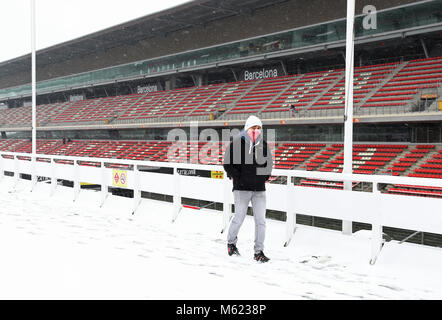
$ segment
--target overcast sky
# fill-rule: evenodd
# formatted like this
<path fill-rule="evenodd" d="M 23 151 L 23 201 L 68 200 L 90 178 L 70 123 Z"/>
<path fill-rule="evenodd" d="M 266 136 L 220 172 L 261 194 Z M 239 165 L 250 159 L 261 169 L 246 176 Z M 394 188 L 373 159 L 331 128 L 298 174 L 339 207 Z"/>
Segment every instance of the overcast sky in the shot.
<path fill-rule="evenodd" d="M 70 40 L 143 16 L 176 6 L 189 1 L 190 0 L 164 0 L 158 1 L 136 0 L 36 0 L 36 26 L 37 34 L 36 38 L 37 50 Z M 21 56 L 31 52 L 31 35 L 30 12 L 31 0 L 0 0 L 0 37 L 1 41 L 0 52 L 0 62 Z"/>

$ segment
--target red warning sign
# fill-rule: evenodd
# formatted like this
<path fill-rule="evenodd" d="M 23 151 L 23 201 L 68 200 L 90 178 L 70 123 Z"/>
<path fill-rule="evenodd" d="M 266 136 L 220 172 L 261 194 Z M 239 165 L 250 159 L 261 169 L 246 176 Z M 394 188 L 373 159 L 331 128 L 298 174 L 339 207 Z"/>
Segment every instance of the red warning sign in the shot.
<path fill-rule="evenodd" d="M 113 186 L 119 187 L 123 187 L 123 188 L 127 187 L 127 171 L 123 170 L 118 170 L 114 169 L 113 172 Z"/>

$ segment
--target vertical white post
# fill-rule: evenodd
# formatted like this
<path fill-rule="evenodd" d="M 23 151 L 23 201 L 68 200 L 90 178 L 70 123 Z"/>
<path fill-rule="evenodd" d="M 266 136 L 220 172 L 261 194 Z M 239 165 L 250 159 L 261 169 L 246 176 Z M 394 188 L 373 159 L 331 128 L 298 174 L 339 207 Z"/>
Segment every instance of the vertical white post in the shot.
<path fill-rule="evenodd" d="M 50 196 L 52 196 L 54 195 L 57 184 L 56 169 L 56 165 L 57 165 L 53 158 L 51 158 L 51 187 Z"/>
<path fill-rule="evenodd" d="M 371 253 L 370 264 L 373 265 L 376 261 L 382 248 L 383 242 L 383 237 L 382 218 L 381 214 L 380 207 L 375 207 L 375 211 L 373 213 L 372 230 L 371 249 Z M 377 188 L 377 184 L 375 181 L 373 184 L 373 193 L 375 197 L 380 198 L 381 194 Z M 377 199 L 376 203 L 381 203 L 381 199 Z"/>
<path fill-rule="evenodd" d="M 353 91 L 354 59 L 354 26 L 355 4 L 355 0 L 347 0 L 347 17 L 346 24 L 347 22 L 346 37 L 346 51 L 345 100 L 344 129 L 344 153 L 343 174 L 352 174 L 353 133 Z M 349 235 L 352 234 L 352 221 L 343 221 L 342 226 L 342 232 Z M 352 189 L 352 180 L 344 180 L 344 190 L 351 191 Z"/>
<path fill-rule="evenodd" d="M 32 75 L 32 134 L 32 158 L 31 156 L 32 166 L 31 176 L 32 182 L 32 189 L 35 184 L 37 179 L 36 172 L 35 173 L 36 168 L 35 164 L 36 160 L 36 148 L 37 144 L 36 139 L 36 33 L 35 4 L 35 0 L 31 0 L 31 43 Z"/>
<path fill-rule="evenodd" d="M 0 181 L 2 181 L 4 177 L 4 159 L 1 155 L 0 153 Z"/>
<path fill-rule="evenodd" d="M 174 183 L 173 204 L 173 209 L 172 222 L 174 222 L 182 208 L 181 202 L 180 189 L 180 176 L 178 173 L 177 167 L 173 168 L 174 179 Z"/>
<path fill-rule="evenodd" d="M 33 192 L 35 185 L 36 187 L 37 180 L 36 163 L 37 165 L 36 158 L 35 154 L 32 154 L 31 159 L 31 185 L 30 192 Z"/>
<path fill-rule="evenodd" d="M 108 186 L 106 174 L 106 170 L 105 163 L 103 162 L 101 162 L 101 195 L 100 208 L 103 206 L 106 199 L 108 195 Z"/>
<path fill-rule="evenodd" d="M 229 224 L 230 218 L 232 214 L 231 210 L 231 206 L 229 202 L 229 193 L 231 192 L 230 187 L 229 180 L 226 172 L 223 172 L 223 209 L 222 228 L 221 233 L 222 233 L 227 229 Z"/>
<path fill-rule="evenodd" d="M 74 203 L 78 198 L 80 191 L 81 186 L 80 184 L 80 180 L 79 175 L 80 177 L 79 170 L 79 166 L 77 160 L 74 160 L 74 173 L 73 190 L 74 194 L 73 201 Z"/>
<path fill-rule="evenodd" d="M 286 240 L 284 244 L 286 248 L 289 244 L 293 236 L 296 226 L 296 215 L 294 211 L 293 200 L 294 202 L 293 196 L 294 198 L 294 186 L 291 180 L 293 178 L 289 175 L 287 178 L 286 201 L 286 207 L 287 205 L 286 214 Z"/>
<path fill-rule="evenodd" d="M 141 201 L 141 197 L 140 184 L 140 173 L 136 164 L 134 166 L 134 199 L 132 215 L 135 214 L 136 211 Z"/>
<path fill-rule="evenodd" d="M 14 182 L 13 189 L 15 189 L 18 183 L 20 176 L 20 164 L 18 159 L 16 155 L 14 155 Z"/>

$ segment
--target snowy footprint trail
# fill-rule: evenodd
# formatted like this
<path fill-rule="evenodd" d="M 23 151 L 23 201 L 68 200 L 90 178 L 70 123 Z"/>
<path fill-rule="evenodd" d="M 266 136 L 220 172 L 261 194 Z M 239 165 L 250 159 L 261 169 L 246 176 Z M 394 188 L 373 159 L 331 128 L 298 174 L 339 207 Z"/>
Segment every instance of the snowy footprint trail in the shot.
<path fill-rule="evenodd" d="M 5 177 L 0 184 L 0 299 L 7 299 L 410 299 L 442 299 L 442 284 L 438 272 L 442 266 L 442 250 L 392 241 L 385 245 L 375 266 L 368 264 L 370 250 L 369 233 L 361 232 L 346 237 L 339 232 L 299 225 L 289 248 L 283 247 L 285 231 L 284 222 L 267 219 L 266 253 L 271 259 L 270 263 L 260 264 L 253 261 L 253 245 L 254 225 L 252 217 L 247 217 L 240 232 L 238 245 L 241 257 L 228 257 L 226 250 L 225 235 L 221 234 L 221 213 L 208 210 L 183 209 L 175 222 L 171 223 L 172 204 L 144 199 L 135 215 L 130 215 L 133 200 L 110 195 L 101 209 L 98 205 L 100 193 L 83 189 L 77 202 L 72 202 L 72 189 L 58 186 L 54 196 L 49 197 L 49 185 L 40 182 L 31 194 L 29 181 L 20 181 L 13 192 L 12 179 Z"/>

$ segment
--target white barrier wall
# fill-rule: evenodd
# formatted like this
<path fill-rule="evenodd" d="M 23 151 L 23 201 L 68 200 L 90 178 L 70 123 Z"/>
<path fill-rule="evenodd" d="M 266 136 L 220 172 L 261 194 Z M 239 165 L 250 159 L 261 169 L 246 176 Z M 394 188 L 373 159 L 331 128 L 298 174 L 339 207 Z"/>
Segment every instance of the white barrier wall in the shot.
<path fill-rule="evenodd" d="M 300 187 L 290 184 L 267 184 L 267 208 L 287 213 L 287 227 L 286 246 L 289 242 L 296 226 L 296 214 L 367 223 L 372 225 L 372 260 L 373 264 L 382 246 L 382 226 L 386 226 L 442 234 L 442 199 L 388 194 L 381 194 L 377 189 L 378 183 L 401 184 L 437 187 L 442 187 L 442 180 L 434 179 L 369 175 L 314 172 L 274 169 L 271 175 L 287 177 L 288 182 L 293 177 L 341 181 L 373 182 L 373 192 L 366 192 Z M 105 164 L 133 165 L 134 170 L 124 170 L 124 185 L 120 187 L 134 190 L 134 201 L 133 212 L 135 212 L 141 200 L 141 191 L 172 195 L 174 200 L 173 221 L 181 209 L 181 198 L 183 197 L 223 203 L 223 231 L 227 228 L 231 215 L 230 208 L 233 203 L 232 182 L 224 175 L 224 179 L 214 179 L 203 177 L 178 175 L 177 168 L 214 171 L 224 171 L 222 166 L 109 159 L 38 155 L 37 157 L 51 160 L 47 162 L 36 161 L 34 173 L 31 161 L 18 158 L 25 156 L 29 159 L 30 155 L 0 152 L 0 180 L 6 171 L 14 172 L 17 180 L 20 173 L 52 178 L 52 189 L 56 188 L 57 179 L 74 181 L 73 196 L 75 201 L 80 191 L 80 182 L 102 185 L 102 205 L 107 195 L 107 186 L 114 186 L 114 169 L 106 168 Z M 163 167 L 173 168 L 173 174 L 158 173 L 153 171 L 138 171 L 138 166 Z M 78 161 L 98 162 L 101 167 L 79 165 Z M 57 163 L 53 160 L 62 160 L 74 162 L 74 165 Z M 11 158 L 3 158 L 4 154 Z"/>
<path fill-rule="evenodd" d="M 140 186 L 140 190 L 144 191 L 155 192 L 155 193 L 173 195 L 173 189 L 175 182 L 174 176 L 172 175 L 163 174 L 151 172 L 140 172 L 140 176 L 139 180 Z M 109 184 L 112 185 L 112 182 Z"/>

